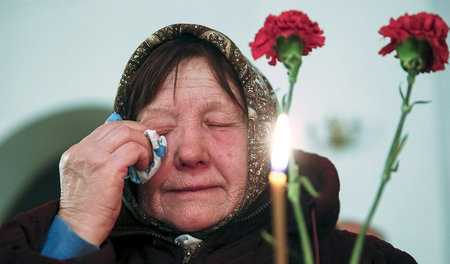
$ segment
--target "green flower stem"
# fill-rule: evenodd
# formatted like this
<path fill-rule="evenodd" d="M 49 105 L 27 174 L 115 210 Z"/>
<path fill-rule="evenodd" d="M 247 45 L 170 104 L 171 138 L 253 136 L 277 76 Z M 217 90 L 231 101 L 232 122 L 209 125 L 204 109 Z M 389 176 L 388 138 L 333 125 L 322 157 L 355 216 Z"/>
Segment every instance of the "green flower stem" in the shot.
<path fill-rule="evenodd" d="M 296 218 L 299 231 L 300 239 L 302 246 L 303 255 L 305 264 L 313 264 L 313 258 L 308 232 L 306 225 L 301 207 L 299 200 L 300 200 L 298 196 L 295 200 L 290 198 L 289 199 L 292 204 L 294 211 L 295 216 Z"/>
<path fill-rule="evenodd" d="M 298 167 L 294 160 L 293 152 L 290 156 L 288 168 L 289 172 L 288 194 L 288 198 L 292 205 L 296 219 L 297 225 L 299 232 L 299 238 L 301 243 L 304 260 L 304 264 L 313 264 L 313 256 L 311 248 L 309 236 L 300 202 L 301 188 L 299 177 Z"/>
<path fill-rule="evenodd" d="M 404 142 L 401 138 L 403 127 L 407 116 L 411 110 L 411 106 L 409 102 L 410 97 L 416 74 L 409 74 L 407 79 L 408 81 L 408 85 L 406 97 L 402 95 L 403 102 L 402 103 L 402 113 L 397 127 L 396 132 L 389 151 L 382 173 L 381 181 L 371 208 L 362 228 L 359 233 L 351 256 L 350 264 L 358 264 L 362 253 L 364 242 L 365 235 L 370 225 L 380 200 L 385 187 L 390 178 L 392 172 L 396 170 L 397 166 L 395 163 L 400 152 Z"/>
<path fill-rule="evenodd" d="M 301 191 L 301 181 L 299 177 L 299 172 L 298 167 L 295 161 L 293 153 L 291 153 L 288 166 L 289 176 L 289 181 L 287 185 L 288 198 L 292 205 L 296 219 L 297 225 L 299 232 L 299 238 L 301 243 L 303 254 L 305 264 L 313 264 L 313 256 L 310 243 L 308 232 L 302 210 L 301 205 L 300 199 Z M 289 74 L 289 89 L 288 93 L 283 96 L 281 102 L 281 108 L 278 99 L 277 102 L 277 113 L 279 114 L 282 112 L 288 114 L 291 106 L 294 84 L 295 85 L 298 72 L 298 68 L 293 74 L 288 66 Z M 315 196 L 316 194 L 315 190 L 312 190 L 311 196 Z M 307 182 L 308 186 L 313 186 L 308 182 Z M 309 181 L 306 177 L 305 181 Z M 301 65 L 301 60 L 299 66 Z"/>
<path fill-rule="evenodd" d="M 358 264 L 360 259 L 364 242 L 365 235 L 376 210 L 385 186 L 387 182 L 387 180 L 382 180 L 379 186 L 375 199 L 371 208 L 368 216 L 360 232 L 357 237 L 357 238 L 352 254 L 350 262 L 352 264 Z"/>
<path fill-rule="evenodd" d="M 290 81 L 289 92 L 288 90 L 287 98 L 285 97 L 283 97 L 283 106 L 284 112 L 288 114 L 290 109 L 291 103 L 292 102 L 293 88 L 295 84 L 295 81 Z"/>

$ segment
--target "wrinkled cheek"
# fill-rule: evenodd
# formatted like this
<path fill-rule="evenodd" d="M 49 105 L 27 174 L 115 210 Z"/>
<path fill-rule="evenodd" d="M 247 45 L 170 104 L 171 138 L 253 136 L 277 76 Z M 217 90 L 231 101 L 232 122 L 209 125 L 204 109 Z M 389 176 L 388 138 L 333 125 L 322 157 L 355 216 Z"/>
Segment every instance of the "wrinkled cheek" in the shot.
<path fill-rule="evenodd" d="M 160 189 L 167 180 L 170 174 L 170 167 L 172 163 L 173 165 L 173 154 L 168 151 L 166 155 L 162 161 L 160 166 L 156 173 L 152 176 L 149 181 L 144 184 L 144 186 L 149 186 L 146 188 L 152 192 L 154 192 Z"/>
<path fill-rule="evenodd" d="M 238 164 L 230 164 L 231 166 L 242 165 L 242 164 L 246 165 L 247 161 L 248 145 L 247 132 L 243 133 L 226 134 L 214 137 L 215 140 L 211 141 L 210 148 L 214 149 L 213 153 L 218 153 L 221 158 L 225 158 L 229 161 L 234 161 Z"/>
<path fill-rule="evenodd" d="M 146 213 L 152 216 L 152 217 L 159 218 L 161 214 L 162 210 L 162 206 L 161 201 L 162 193 L 161 189 L 164 183 L 167 179 L 167 175 L 166 168 L 163 161 L 159 169 L 152 178 L 143 185 L 137 185 L 137 192 L 138 202 Z"/>

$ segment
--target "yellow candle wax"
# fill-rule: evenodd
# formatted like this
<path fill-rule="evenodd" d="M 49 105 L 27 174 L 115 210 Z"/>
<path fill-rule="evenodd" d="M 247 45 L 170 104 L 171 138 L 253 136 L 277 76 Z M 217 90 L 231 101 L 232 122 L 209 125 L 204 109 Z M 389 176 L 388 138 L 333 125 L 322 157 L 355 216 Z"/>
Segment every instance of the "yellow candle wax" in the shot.
<path fill-rule="evenodd" d="M 287 251 L 286 228 L 286 198 L 285 194 L 286 186 L 286 175 L 282 172 L 271 172 L 269 175 L 270 186 L 271 190 L 272 206 L 272 226 L 273 232 L 275 239 L 275 264 L 287 264 Z"/>
<path fill-rule="evenodd" d="M 289 119 L 286 114 L 280 114 L 277 120 L 274 135 L 272 142 L 272 152 L 271 161 L 272 171 L 269 175 L 269 179 L 271 191 L 272 207 L 272 226 L 274 238 L 275 260 L 276 264 L 287 264 L 287 249 L 286 226 L 286 184 L 287 178 L 285 173 L 283 173 L 287 166 L 291 149 L 290 144 L 290 136 Z"/>

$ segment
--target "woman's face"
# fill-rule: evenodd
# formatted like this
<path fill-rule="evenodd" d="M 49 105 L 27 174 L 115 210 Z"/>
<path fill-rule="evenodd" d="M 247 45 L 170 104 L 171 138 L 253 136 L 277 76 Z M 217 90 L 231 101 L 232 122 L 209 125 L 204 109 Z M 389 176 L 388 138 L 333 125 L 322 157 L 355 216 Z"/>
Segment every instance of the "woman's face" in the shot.
<path fill-rule="evenodd" d="M 205 58 L 184 59 L 179 65 L 175 92 L 174 87 L 175 69 L 170 73 L 163 84 L 157 97 L 138 114 L 137 121 L 165 136 L 168 142 L 167 153 L 157 173 L 146 183 L 138 188 L 138 199 L 141 205 L 150 215 L 183 231 L 197 231 L 215 224 L 230 214 L 242 200 L 246 189 L 247 175 L 247 154 L 248 150 L 247 123 L 242 111 L 232 100 L 215 79 Z M 229 82 L 234 91 L 238 89 Z"/>

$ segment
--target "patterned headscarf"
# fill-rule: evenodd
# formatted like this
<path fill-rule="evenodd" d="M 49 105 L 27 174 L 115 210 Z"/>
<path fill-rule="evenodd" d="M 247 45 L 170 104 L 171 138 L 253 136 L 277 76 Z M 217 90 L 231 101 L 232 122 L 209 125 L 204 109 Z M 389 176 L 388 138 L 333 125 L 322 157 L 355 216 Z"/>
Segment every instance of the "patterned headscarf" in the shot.
<path fill-rule="evenodd" d="M 130 86 L 136 72 L 155 47 L 162 43 L 172 40 L 183 34 L 191 34 L 198 38 L 209 42 L 216 46 L 230 63 L 237 74 L 243 87 L 248 108 L 248 176 L 246 190 L 243 200 L 227 218 L 209 229 L 215 229 L 223 225 L 236 216 L 244 212 L 247 207 L 258 198 L 267 185 L 268 181 L 267 177 L 270 170 L 270 161 L 269 144 L 272 127 L 276 118 L 276 105 L 273 90 L 266 78 L 253 66 L 228 37 L 219 32 L 201 25 L 189 24 L 173 24 L 157 31 L 143 42 L 132 55 L 126 66 L 120 82 L 115 101 L 114 110 L 123 117 L 128 117 L 127 107 L 131 92 Z M 137 219 L 145 224 L 162 225 L 145 213 L 138 204 L 133 194 L 131 184 L 127 181 L 124 189 L 123 202 Z"/>

